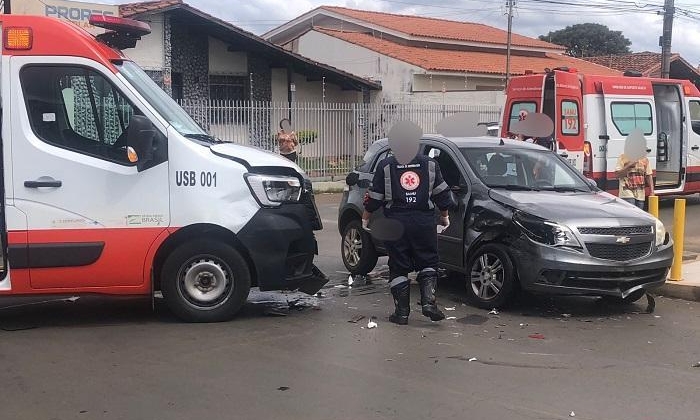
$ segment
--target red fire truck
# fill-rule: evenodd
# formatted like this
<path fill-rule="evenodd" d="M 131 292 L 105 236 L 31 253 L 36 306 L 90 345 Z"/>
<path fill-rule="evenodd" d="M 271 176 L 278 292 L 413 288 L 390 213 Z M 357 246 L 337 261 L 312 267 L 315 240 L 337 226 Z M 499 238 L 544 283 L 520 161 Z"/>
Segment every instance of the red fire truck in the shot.
<path fill-rule="evenodd" d="M 654 171 L 655 191 L 659 195 L 700 193 L 700 91 L 691 81 L 642 77 L 630 71 L 620 76 L 579 75 L 575 69 L 559 68 L 540 74 L 531 74 L 513 78 L 509 84 L 502 120 L 502 135 L 509 133 L 510 124 L 517 119 L 522 111 L 543 113 L 551 117 L 554 122 L 553 140 L 559 153 L 605 190 L 615 193 L 619 186 L 614 173 L 617 160 L 623 151 L 626 137 L 635 128 L 641 129 L 646 137 L 648 157 Z"/>

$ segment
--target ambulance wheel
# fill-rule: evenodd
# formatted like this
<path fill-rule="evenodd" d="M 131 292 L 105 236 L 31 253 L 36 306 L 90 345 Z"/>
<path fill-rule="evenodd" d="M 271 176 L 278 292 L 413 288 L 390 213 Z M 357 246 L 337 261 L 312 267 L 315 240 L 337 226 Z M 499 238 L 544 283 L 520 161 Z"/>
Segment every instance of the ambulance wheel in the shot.
<path fill-rule="evenodd" d="M 363 229 L 360 220 L 352 220 L 343 228 L 343 232 L 341 244 L 341 254 L 343 262 L 348 271 L 353 275 L 360 274 L 364 275 L 370 272 L 377 264 L 378 256 L 370 235 L 367 231 Z"/>
<path fill-rule="evenodd" d="M 241 308 L 248 296 L 251 282 L 248 266 L 238 251 L 228 244 L 212 240 L 198 239 L 184 244 L 175 249 L 164 262 L 161 274 L 161 290 L 166 304 L 177 317 L 188 322 L 218 322 L 232 319 Z"/>
<path fill-rule="evenodd" d="M 498 308 L 507 305 L 513 297 L 516 291 L 515 271 L 510 257 L 502 247 L 496 244 L 486 244 L 478 249 L 470 258 L 467 268 L 466 280 L 467 298 L 476 306 L 486 309 Z"/>

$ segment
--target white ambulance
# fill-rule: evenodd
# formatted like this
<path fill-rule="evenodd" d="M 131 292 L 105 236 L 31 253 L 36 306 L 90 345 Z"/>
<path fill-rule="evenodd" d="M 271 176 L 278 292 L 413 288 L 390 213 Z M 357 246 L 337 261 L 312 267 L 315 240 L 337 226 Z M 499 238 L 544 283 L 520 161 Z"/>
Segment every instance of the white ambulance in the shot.
<path fill-rule="evenodd" d="M 2 203 L 2 273 L 0 295 L 90 293 L 120 295 L 151 295 L 158 289 L 178 317 L 190 321 L 218 321 L 231 318 L 240 309 L 253 285 L 265 290 L 296 289 L 315 294 L 327 280 L 312 263 L 317 250 L 314 231 L 322 228 L 309 180 L 300 168 L 288 160 L 262 150 L 222 142 L 209 136 L 135 64 L 109 45 L 128 48 L 151 29 L 141 22 L 107 16 L 93 16 L 91 23 L 111 30 L 96 38 L 74 24 L 57 19 L 34 16 L 0 15 L 2 54 L 0 65 L 0 91 L 2 110 L 2 172 L 5 199 Z"/>
<path fill-rule="evenodd" d="M 502 135 L 509 134 L 510 124 L 518 119 L 521 112 L 541 112 L 551 116 L 555 126 L 553 138 L 560 153 L 587 176 L 596 181 L 599 187 L 613 193 L 617 193 L 618 181 L 615 176 L 616 163 L 623 150 L 626 137 L 635 128 L 641 128 L 647 140 L 648 159 L 654 170 L 656 195 L 685 194 L 700 192 L 700 90 L 688 80 L 646 78 L 632 73 L 619 76 L 603 76 L 580 74 L 573 69 L 561 68 L 539 74 L 532 74 L 513 78 L 508 85 L 506 100 L 502 121 Z"/>

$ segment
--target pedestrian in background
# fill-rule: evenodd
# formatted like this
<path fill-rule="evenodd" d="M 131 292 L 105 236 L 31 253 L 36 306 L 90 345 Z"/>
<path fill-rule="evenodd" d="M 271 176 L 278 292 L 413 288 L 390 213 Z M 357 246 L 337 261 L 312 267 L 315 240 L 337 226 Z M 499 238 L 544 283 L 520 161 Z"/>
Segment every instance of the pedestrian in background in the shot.
<path fill-rule="evenodd" d="M 654 195 L 654 183 L 652 173 L 652 169 L 648 160 L 646 157 L 638 160 L 628 160 L 625 155 L 621 154 L 617 162 L 615 174 L 619 181 L 619 197 L 624 200 L 644 210 L 646 198 L 646 186 L 650 186 L 650 195 Z"/>
<path fill-rule="evenodd" d="M 280 154 L 293 162 L 297 162 L 297 147 L 299 143 L 296 133 L 291 128 L 291 124 L 290 120 L 285 118 L 280 121 L 280 131 L 277 135 L 277 138 Z"/>

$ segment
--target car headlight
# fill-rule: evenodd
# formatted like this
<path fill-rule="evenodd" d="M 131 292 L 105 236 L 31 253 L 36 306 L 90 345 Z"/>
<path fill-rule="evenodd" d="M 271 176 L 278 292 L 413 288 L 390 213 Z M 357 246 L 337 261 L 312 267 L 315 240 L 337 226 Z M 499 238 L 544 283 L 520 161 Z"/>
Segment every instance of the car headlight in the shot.
<path fill-rule="evenodd" d="M 256 174 L 246 174 L 245 179 L 254 195 L 260 204 L 265 207 L 276 207 L 285 202 L 298 202 L 302 192 L 301 184 L 298 178 L 287 176 Z"/>
<path fill-rule="evenodd" d="M 666 239 L 666 231 L 665 227 L 662 222 L 658 219 L 656 219 L 655 222 L 655 244 L 657 247 L 663 245 Z"/>
<path fill-rule="evenodd" d="M 581 249 L 582 247 L 580 243 L 569 228 L 563 225 L 556 223 L 522 212 L 516 212 L 513 220 L 520 227 L 527 237 L 536 242 L 545 245 Z"/>

